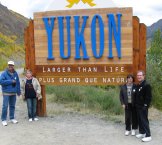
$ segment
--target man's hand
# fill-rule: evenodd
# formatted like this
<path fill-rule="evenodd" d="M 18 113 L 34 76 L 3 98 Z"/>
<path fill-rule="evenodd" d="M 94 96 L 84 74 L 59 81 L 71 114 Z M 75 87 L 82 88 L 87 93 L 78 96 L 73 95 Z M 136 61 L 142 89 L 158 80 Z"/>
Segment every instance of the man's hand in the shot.
<path fill-rule="evenodd" d="M 13 79 L 12 82 L 14 85 L 16 82 L 16 80 Z"/>
<path fill-rule="evenodd" d="M 16 80 L 13 79 L 12 82 L 12 86 L 15 87 L 16 85 Z"/>

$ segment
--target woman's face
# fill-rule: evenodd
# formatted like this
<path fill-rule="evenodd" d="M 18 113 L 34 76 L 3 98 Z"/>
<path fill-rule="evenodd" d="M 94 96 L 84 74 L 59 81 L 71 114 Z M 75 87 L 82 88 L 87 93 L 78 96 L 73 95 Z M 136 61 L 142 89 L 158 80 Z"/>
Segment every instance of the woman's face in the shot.
<path fill-rule="evenodd" d="M 32 77 L 32 73 L 28 71 L 26 73 L 26 77 L 28 78 Z"/>
<path fill-rule="evenodd" d="M 133 79 L 134 78 L 131 77 L 127 78 L 127 83 L 131 84 L 132 82 L 133 84 Z"/>

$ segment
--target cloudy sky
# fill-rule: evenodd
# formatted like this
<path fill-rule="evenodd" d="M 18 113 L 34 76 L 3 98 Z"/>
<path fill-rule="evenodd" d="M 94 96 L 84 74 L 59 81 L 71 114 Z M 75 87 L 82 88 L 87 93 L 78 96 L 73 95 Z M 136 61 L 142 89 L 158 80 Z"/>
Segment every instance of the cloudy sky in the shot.
<path fill-rule="evenodd" d="M 139 17 L 141 23 L 145 23 L 148 26 L 152 24 L 160 19 L 162 19 L 162 0 L 94 0 L 94 3 L 98 4 L 94 7 L 96 8 L 107 7 L 133 7 L 133 15 Z M 70 9 L 65 6 L 69 3 L 65 0 L 0 0 L 1 4 L 2 4 L 8 7 L 8 9 L 10 9 L 19 13 L 29 18 L 33 18 L 33 12 L 46 11 L 51 10 L 55 10 L 62 9 L 60 10 L 66 9 Z M 81 2 L 79 2 L 79 4 L 73 6 L 73 9 L 86 8 L 90 8 L 89 6 L 84 4 Z"/>

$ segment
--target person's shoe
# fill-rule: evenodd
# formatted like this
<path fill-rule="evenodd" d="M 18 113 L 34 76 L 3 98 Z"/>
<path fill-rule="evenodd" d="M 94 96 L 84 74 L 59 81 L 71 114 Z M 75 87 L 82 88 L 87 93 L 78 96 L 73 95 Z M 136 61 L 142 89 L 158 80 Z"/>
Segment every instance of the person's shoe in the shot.
<path fill-rule="evenodd" d="M 7 126 L 7 121 L 2 121 L 2 125 L 5 126 Z"/>
<path fill-rule="evenodd" d="M 125 133 L 126 136 L 128 136 L 130 132 L 131 131 L 126 130 Z"/>
<path fill-rule="evenodd" d="M 15 119 L 11 119 L 11 121 L 13 124 L 17 124 L 19 122 Z"/>
<path fill-rule="evenodd" d="M 38 121 L 39 119 L 38 118 L 34 118 L 34 121 Z"/>
<path fill-rule="evenodd" d="M 139 134 L 135 136 L 138 138 L 143 138 L 147 135 L 145 134 Z"/>
<path fill-rule="evenodd" d="M 132 130 L 131 133 L 132 136 L 135 136 L 135 130 Z"/>
<path fill-rule="evenodd" d="M 151 135 L 150 137 L 146 137 L 142 138 L 143 143 L 144 142 L 148 142 L 152 140 Z"/>
<path fill-rule="evenodd" d="M 29 118 L 29 122 L 32 122 L 32 118 Z"/>

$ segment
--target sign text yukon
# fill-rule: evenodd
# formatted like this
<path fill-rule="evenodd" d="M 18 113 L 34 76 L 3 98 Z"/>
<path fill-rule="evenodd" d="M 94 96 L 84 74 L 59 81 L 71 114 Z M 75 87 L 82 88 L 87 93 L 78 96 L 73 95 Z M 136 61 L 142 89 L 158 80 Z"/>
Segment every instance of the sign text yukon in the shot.
<path fill-rule="evenodd" d="M 53 53 L 53 33 L 55 33 L 55 21 L 58 21 L 59 35 L 59 41 L 60 49 L 59 47 L 60 53 L 60 57 L 63 59 L 67 59 L 71 57 L 71 46 L 71 37 L 70 32 L 71 34 L 71 28 L 70 24 L 72 17 L 74 20 L 74 32 L 73 30 L 75 37 L 75 59 L 89 59 L 89 54 L 88 54 L 85 40 L 84 33 L 89 16 L 82 16 L 82 18 L 79 17 L 81 16 L 64 16 L 66 17 L 61 16 L 55 17 L 57 16 L 52 16 L 50 17 L 44 17 L 43 19 L 48 39 L 48 60 L 53 60 L 55 57 L 55 53 Z M 114 37 L 118 58 L 121 58 L 121 19 L 122 15 L 123 14 L 119 13 L 115 15 L 113 14 L 107 14 L 107 18 L 108 24 L 109 25 L 105 26 L 104 22 L 101 16 L 97 14 L 93 16 L 91 23 L 91 45 L 93 57 L 98 59 L 102 57 L 104 53 L 104 49 L 108 47 L 108 50 L 109 54 L 107 54 L 107 58 L 113 58 L 112 43 L 113 39 L 111 38 Z M 99 52 L 97 52 L 96 39 L 96 30 L 98 26 L 99 32 Z M 66 20 L 67 44 L 67 46 L 64 46 L 65 43 L 64 38 L 64 24 Z M 108 35 L 109 42 L 109 46 L 105 46 L 105 35 Z M 108 28 L 108 34 L 105 34 L 104 27 L 109 27 Z M 79 24 L 80 18 L 83 21 L 80 28 Z M 83 56 L 81 56 L 80 51 L 81 50 L 82 50 Z M 65 54 L 65 49 L 67 49 L 67 54 Z M 115 16 L 117 20 L 116 22 L 115 20 Z"/>

